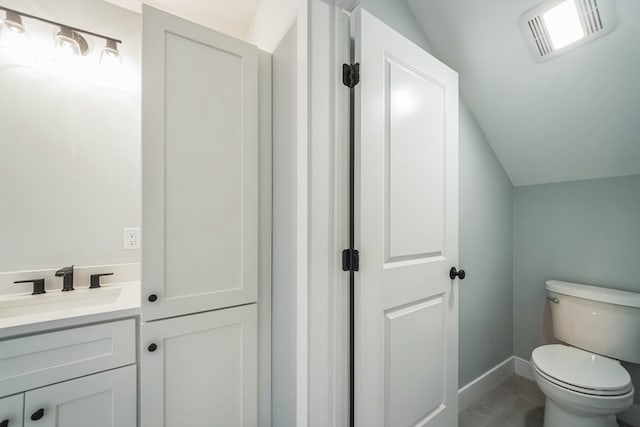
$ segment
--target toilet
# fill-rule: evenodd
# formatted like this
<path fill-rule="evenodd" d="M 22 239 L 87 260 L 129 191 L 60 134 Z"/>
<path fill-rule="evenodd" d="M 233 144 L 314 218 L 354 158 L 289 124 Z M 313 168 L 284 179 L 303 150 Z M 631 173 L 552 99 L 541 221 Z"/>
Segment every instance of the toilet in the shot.
<path fill-rule="evenodd" d="M 532 352 L 530 364 L 537 384 L 546 397 L 544 421 L 544 427 L 617 427 L 616 414 L 625 410 L 633 403 L 634 390 L 629 374 L 619 361 L 640 363 L 640 294 L 636 293 L 574 283 L 551 280 L 546 282 L 547 298 L 551 308 L 554 336 L 564 344 L 543 345 Z"/>

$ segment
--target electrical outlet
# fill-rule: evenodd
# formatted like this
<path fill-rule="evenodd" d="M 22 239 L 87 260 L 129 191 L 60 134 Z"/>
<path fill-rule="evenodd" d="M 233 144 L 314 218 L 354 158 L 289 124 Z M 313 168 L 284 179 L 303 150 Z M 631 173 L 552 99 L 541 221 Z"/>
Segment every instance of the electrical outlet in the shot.
<path fill-rule="evenodd" d="M 140 249 L 140 228 L 124 228 L 124 249 L 128 250 L 135 249 Z"/>

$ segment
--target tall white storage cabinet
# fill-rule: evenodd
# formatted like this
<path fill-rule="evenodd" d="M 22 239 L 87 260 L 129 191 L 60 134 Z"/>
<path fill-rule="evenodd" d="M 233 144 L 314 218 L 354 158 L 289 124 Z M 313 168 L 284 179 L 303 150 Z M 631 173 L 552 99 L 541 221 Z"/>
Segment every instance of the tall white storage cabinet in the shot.
<path fill-rule="evenodd" d="M 258 52 L 256 47 L 146 6 L 143 10 L 143 214 L 144 238 L 140 343 L 141 385 L 141 427 L 257 426 L 257 323 L 259 229 Z"/>

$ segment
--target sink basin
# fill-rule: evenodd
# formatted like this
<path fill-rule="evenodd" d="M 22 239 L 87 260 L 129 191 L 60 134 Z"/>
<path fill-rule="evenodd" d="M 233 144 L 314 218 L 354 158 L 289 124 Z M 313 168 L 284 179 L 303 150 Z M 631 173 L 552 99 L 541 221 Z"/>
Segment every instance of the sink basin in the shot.
<path fill-rule="evenodd" d="M 57 291 L 39 295 L 21 295 L 16 297 L 4 299 L 0 299 L 0 319 L 5 319 L 10 317 L 27 316 L 35 314 L 41 314 L 49 312 L 73 310 L 73 309 L 112 304 L 117 301 L 122 291 L 122 287 L 104 287 L 95 289 L 83 288 L 67 292 Z"/>
<path fill-rule="evenodd" d="M 12 336 L 40 332 L 49 329 L 62 328 L 82 324 L 138 315 L 140 302 L 140 287 L 139 282 L 125 282 L 116 284 L 106 284 L 99 288 L 77 287 L 74 291 L 64 292 L 57 290 L 38 295 L 24 294 L 14 294 L 0 297 L 0 339 Z"/>

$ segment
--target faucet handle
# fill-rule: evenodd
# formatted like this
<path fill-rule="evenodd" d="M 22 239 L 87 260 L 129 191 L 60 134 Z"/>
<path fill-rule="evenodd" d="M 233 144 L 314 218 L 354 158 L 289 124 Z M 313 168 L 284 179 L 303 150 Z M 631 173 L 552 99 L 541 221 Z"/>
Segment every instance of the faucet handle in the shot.
<path fill-rule="evenodd" d="M 114 273 L 110 272 L 112 273 L 108 273 L 92 274 L 90 277 L 90 289 L 96 288 L 100 288 L 100 277 L 113 275 Z"/>
<path fill-rule="evenodd" d="M 46 293 L 45 288 L 45 279 L 34 279 L 30 280 L 27 280 L 15 281 L 14 284 L 27 283 L 33 283 L 33 290 L 32 295 L 36 295 Z"/>

